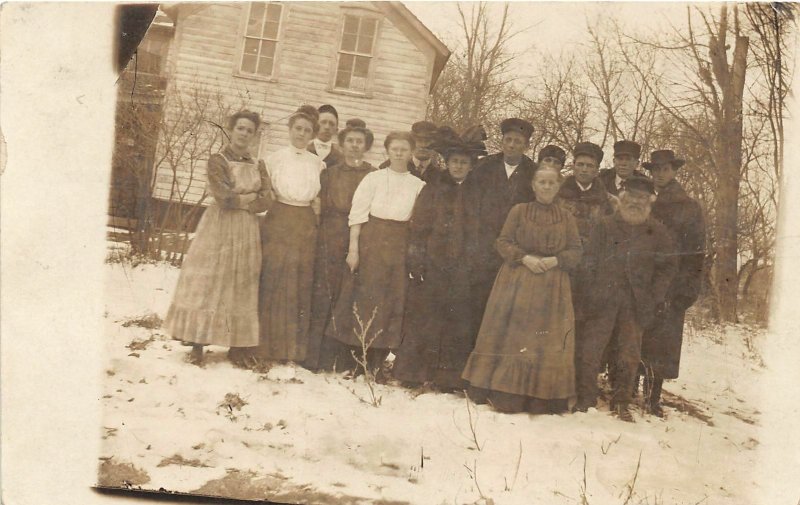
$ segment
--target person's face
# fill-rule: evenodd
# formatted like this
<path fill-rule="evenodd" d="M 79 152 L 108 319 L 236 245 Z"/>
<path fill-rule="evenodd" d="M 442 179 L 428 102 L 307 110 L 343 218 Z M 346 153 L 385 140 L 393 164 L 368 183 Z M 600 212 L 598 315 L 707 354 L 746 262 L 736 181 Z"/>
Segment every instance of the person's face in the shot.
<path fill-rule="evenodd" d="M 532 186 L 537 200 L 542 203 L 548 204 L 552 202 L 558 193 L 560 186 L 560 175 L 556 170 L 550 169 L 538 169 L 533 177 Z"/>
<path fill-rule="evenodd" d="M 509 131 L 503 135 L 502 142 L 502 150 L 506 160 L 517 161 L 519 160 L 529 146 L 529 140 L 522 133 L 515 131 Z"/>
<path fill-rule="evenodd" d="M 635 158 L 631 155 L 626 153 L 622 153 L 618 154 L 615 154 L 613 158 L 614 165 L 617 175 L 624 180 L 631 176 L 639 164 L 639 159 Z"/>
<path fill-rule="evenodd" d="M 329 112 L 325 112 L 320 114 L 318 122 L 319 124 L 319 130 L 317 136 L 321 141 L 326 142 L 330 141 L 333 136 L 337 134 L 338 128 L 338 121 L 335 115 Z"/>
<path fill-rule="evenodd" d="M 364 134 L 360 132 L 350 132 L 345 136 L 342 148 L 346 157 L 358 160 L 362 159 L 366 148 L 366 139 Z"/>
<path fill-rule="evenodd" d="M 649 217 L 653 199 L 653 195 L 648 192 L 637 190 L 626 190 L 620 194 L 620 205 L 619 210 L 623 220 L 630 224 L 641 224 Z"/>
<path fill-rule="evenodd" d="M 659 189 L 666 187 L 671 181 L 675 179 L 677 171 L 673 167 L 671 163 L 659 163 L 653 167 L 650 171 L 655 187 Z"/>
<path fill-rule="evenodd" d="M 230 141 L 232 145 L 241 150 L 245 150 L 248 149 L 256 134 L 256 125 L 251 120 L 244 118 L 240 118 L 236 120 L 231 133 Z"/>
<path fill-rule="evenodd" d="M 578 155 L 574 161 L 573 172 L 577 181 L 584 186 L 591 184 L 597 176 L 599 172 L 599 165 L 597 161 L 594 157 L 586 155 Z"/>
<path fill-rule="evenodd" d="M 472 158 L 465 154 L 457 153 L 449 156 L 447 163 L 447 169 L 451 176 L 457 181 L 462 181 L 466 178 L 472 167 Z"/>
<path fill-rule="evenodd" d="M 432 139 L 424 136 L 415 137 L 416 146 L 414 151 L 414 155 L 418 160 L 423 161 L 429 160 L 432 156 L 433 152 L 430 148 L 432 143 Z"/>
<path fill-rule="evenodd" d="M 398 139 L 392 141 L 387 148 L 387 152 L 390 162 L 396 162 L 400 164 L 406 164 L 411 160 L 412 152 L 411 144 L 407 140 Z"/>
<path fill-rule="evenodd" d="M 305 148 L 309 142 L 313 139 L 314 131 L 312 123 L 306 119 L 301 117 L 294 120 L 289 129 L 290 140 L 293 146 L 298 149 Z"/>

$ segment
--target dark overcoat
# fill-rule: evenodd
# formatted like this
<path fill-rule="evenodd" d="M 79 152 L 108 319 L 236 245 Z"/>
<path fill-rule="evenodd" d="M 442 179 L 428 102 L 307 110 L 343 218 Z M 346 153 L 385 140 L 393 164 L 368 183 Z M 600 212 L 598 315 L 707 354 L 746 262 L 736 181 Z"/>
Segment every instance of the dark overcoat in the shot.
<path fill-rule="evenodd" d="M 413 175 L 419 178 L 429 184 L 439 181 L 443 176 L 445 172 L 445 163 L 439 154 L 432 157 L 427 169 L 423 172 L 414 164 L 413 160 L 408 161 L 408 171 Z M 389 167 L 390 163 L 390 160 L 386 160 L 379 165 L 380 169 Z"/>
<path fill-rule="evenodd" d="M 475 260 L 475 238 L 477 230 L 477 208 L 473 203 L 477 197 L 477 186 L 473 177 L 469 176 L 460 185 L 445 172 L 439 181 L 425 186 L 418 197 L 410 223 L 408 263 L 414 278 L 410 285 L 403 329 L 403 341 L 398 351 L 393 370 L 394 377 L 400 380 L 419 383 L 430 381 L 447 388 L 461 388 L 465 386 L 460 374 L 474 345 L 481 316 L 472 312 L 470 304 L 471 276 Z"/>
<path fill-rule="evenodd" d="M 612 214 L 614 210 L 607 191 L 602 181 L 596 178 L 589 190 L 583 191 L 579 186 L 574 176 L 569 176 L 564 181 L 559 192 L 559 197 L 563 206 L 570 210 L 576 220 L 582 243 L 587 240 L 593 223 L 604 216 Z"/>
<path fill-rule="evenodd" d="M 602 313 L 608 298 L 619 290 L 632 290 L 635 308 L 636 322 L 645 329 L 652 323 L 657 305 L 664 301 L 673 278 L 677 270 L 677 259 L 670 234 L 663 224 L 651 217 L 639 225 L 628 225 L 618 213 L 596 221 L 584 250 L 584 262 L 585 274 L 580 280 L 577 292 L 578 303 L 587 317 L 596 317 Z"/>
<path fill-rule="evenodd" d="M 668 310 L 659 316 L 651 327 L 644 333 L 642 352 L 643 360 L 659 377 L 669 379 L 678 377 L 685 312 L 697 299 L 700 292 L 703 275 L 705 240 L 705 229 L 703 212 L 698 202 L 689 197 L 679 183 L 674 180 L 660 191 L 653 207 L 652 216 L 663 224 L 670 232 L 675 245 L 678 261 L 678 269 L 667 293 Z"/>
<path fill-rule="evenodd" d="M 473 310 L 482 314 L 496 276 L 503 262 L 503 260 L 494 246 L 512 207 L 520 203 L 532 202 L 535 198 L 531 184 L 535 163 L 525 155 L 509 179 L 506 172 L 503 152 L 483 157 L 475 167 L 474 174 L 478 188 L 478 197 L 476 201 L 478 216 L 476 243 L 477 268 L 474 273 L 473 300 Z"/>
<path fill-rule="evenodd" d="M 607 191 L 614 196 L 618 196 L 619 190 L 616 185 L 616 170 L 612 168 L 610 169 L 606 169 L 600 170 L 598 178 L 604 185 Z M 634 170 L 633 175 L 638 176 L 644 177 L 648 177 L 648 175 L 638 170 Z"/>

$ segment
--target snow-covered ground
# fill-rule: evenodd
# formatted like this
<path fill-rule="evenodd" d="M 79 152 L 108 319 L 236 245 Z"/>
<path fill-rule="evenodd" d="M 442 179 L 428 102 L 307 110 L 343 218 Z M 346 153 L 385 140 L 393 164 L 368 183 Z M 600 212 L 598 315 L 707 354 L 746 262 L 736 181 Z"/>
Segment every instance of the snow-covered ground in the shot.
<path fill-rule="evenodd" d="M 765 372 L 758 351 L 764 332 L 741 326 L 700 330 L 687 328 L 680 380 L 665 383 L 666 420 L 636 413 L 636 424 L 624 423 L 610 416 L 606 408 L 584 414 L 538 416 L 497 414 L 485 406 L 469 407 L 465 398 L 455 395 L 415 391 L 392 386 L 377 386 L 378 408 L 367 403 L 367 385 L 332 374 L 313 374 L 300 367 L 281 366 L 262 374 L 235 368 L 226 361 L 224 348 L 211 347 L 204 369 L 183 362 L 188 348 L 167 338 L 151 321 L 153 314 L 164 317 L 179 270 L 164 264 L 136 266 L 117 263 L 107 265 L 107 358 L 99 484 L 282 502 L 361 504 L 654 504 L 750 504 L 759 492 L 753 473 L 757 460 L 760 433 L 759 378 Z"/>

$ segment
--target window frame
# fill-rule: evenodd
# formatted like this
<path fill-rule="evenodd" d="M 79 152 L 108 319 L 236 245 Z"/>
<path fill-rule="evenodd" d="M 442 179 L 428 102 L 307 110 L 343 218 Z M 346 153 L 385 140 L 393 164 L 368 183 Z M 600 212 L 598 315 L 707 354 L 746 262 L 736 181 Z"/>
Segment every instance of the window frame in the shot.
<path fill-rule="evenodd" d="M 267 1 L 265 2 L 249 2 L 243 3 L 244 7 L 242 13 L 235 54 L 237 59 L 234 62 L 233 75 L 237 77 L 254 80 L 270 82 L 277 82 L 279 77 L 280 61 L 281 54 L 287 17 L 288 4 L 281 1 Z M 247 36 L 247 31 L 248 23 L 253 5 L 258 3 L 266 5 L 275 4 L 281 7 L 277 37 L 275 40 L 276 47 L 273 59 L 273 64 L 272 73 L 268 76 L 248 73 L 241 70 Z M 271 39 L 265 39 L 259 38 L 259 40 L 273 40 Z"/>
<path fill-rule="evenodd" d="M 330 77 L 327 91 L 333 93 L 354 96 L 372 98 L 373 94 L 375 68 L 378 58 L 380 36 L 384 17 L 381 12 L 373 9 L 356 6 L 343 6 L 338 21 L 338 31 L 336 42 L 333 47 Z M 336 83 L 341 55 L 346 54 L 357 56 L 366 56 L 366 54 L 355 51 L 343 51 L 342 46 L 346 16 L 354 16 L 360 19 L 369 18 L 375 20 L 375 30 L 372 43 L 369 68 L 367 74 L 364 90 L 337 87 Z"/>

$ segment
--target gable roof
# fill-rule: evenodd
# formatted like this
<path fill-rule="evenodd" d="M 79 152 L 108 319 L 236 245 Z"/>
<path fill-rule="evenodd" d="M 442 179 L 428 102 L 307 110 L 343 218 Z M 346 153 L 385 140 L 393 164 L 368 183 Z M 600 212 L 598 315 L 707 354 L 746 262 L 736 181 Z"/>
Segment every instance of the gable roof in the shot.
<path fill-rule="evenodd" d="M 431 92 L 437 80 L 450 56 L 451 52 L 443 42 L 432 32 L 400 1 L 389 1 L 387 2 L 375 2 L 387 6 L 401 16 L 418 37 L 420 38 L 432 48 L 435 54 L 435 58 L 433 64 L 433 71 L 430 86 Z"/>

